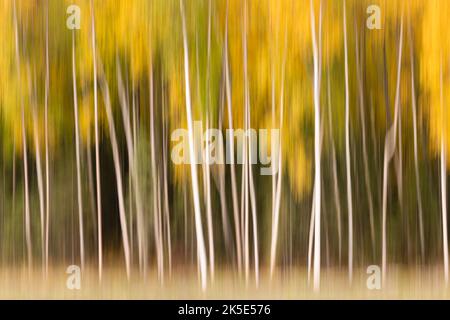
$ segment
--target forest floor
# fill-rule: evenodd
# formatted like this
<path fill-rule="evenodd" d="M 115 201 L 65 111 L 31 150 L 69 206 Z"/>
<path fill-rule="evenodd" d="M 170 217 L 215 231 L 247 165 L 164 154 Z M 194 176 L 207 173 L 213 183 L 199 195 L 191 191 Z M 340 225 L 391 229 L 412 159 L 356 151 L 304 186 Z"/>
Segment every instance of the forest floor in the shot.
<path fill-rule="evenodd" d="M 389 274 L 384 288 L 379 290 L 368 290 L 366 283 L 369 276 L 364 269 L 355 269 L 352 286 L 349 286 L 347 270 L 322 270 L 320 291 L 316 293 L 308 283 L 306 269 L 293 269 L 289 271 L 278 270 L 271 281 L 267 270 L 262 270 L 258 288 L 255 283 L 254 273 L 250 273 L 248 283 L 242 278 L 237 277 L 229 269 L 217 270 L 213 282 L 209 281 L 207 289 L 202 291 L 197 274 L 196 268 L 175 268 L 170 276 L 166 272 L 163 285 L 159 282 L 155 271 L 149 272 L 144 281 L 139 275 L 138 270 L 133 270 L 129 281 L 123 269 L 104 269 L 102 282 L 99 284 L 97 268 L 87 266 L 80 281 L 80 289 L 68 289 L 66 282 L 71 275 L 66 273 L 66 267 L 50 268 L 47 280 L 41 269 L 34 269 L 30 272 L 27 268 L 0 268 L 0 299 L 450 299 L 450 289 L 445 286 L 443 270 L 440 268 L 404 269 L 398 266 L 390 266 L 388 270 Z"/>

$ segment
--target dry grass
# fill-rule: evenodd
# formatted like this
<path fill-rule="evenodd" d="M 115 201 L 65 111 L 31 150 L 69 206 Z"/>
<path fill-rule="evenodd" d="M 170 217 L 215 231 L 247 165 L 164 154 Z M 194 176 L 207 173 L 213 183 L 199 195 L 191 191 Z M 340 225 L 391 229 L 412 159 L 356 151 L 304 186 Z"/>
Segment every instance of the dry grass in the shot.
<path fill-rule="evenodd" d="M 52 267 L 46 280 L 41 270 L 32 270 L 30 273 L 26 267 L 17 269 L 7 268 L 0 269 L 0 299 L 446 299 L 450 298 L 450 290 L 445 288 L 442 270 L 438 268 L 406 269 L 390 266 L 386 288 L 381 290 L 368 290 L 366 286 L 367 273 L 362 269 L 357 269 L 354 274 L 353 285 L 349 286 L 346 271 L 332 270 L 322 272 L 321 289 L 319 293 L 315 293 L 307 283 L 307 272 L 303 269 L 294 269 L 290 272 L 278 272 L 270 282 L 267 271 L 263 270 L 258 288 L 256 287 L 253 275 L 249 280 L 247 285 L 245 279 L 236 277 L 230 270 L 221 270 L 217 272 L 213 283 L 210 282 L 206 292 L 202 291 L 197 278 L 197 270 L 193 268 L 178 268 L 173 270 L 171 278 L 167 274 L 164 283 L 160 284 L 154 271 L 149 272 L 145 281 L 139 277 L 137 270 L 133 271 L 132 278 L 128 281 L 123 269 L 105 269 L 102 284 L 98 280 L 96 268 L 87 268 L 83 275 L 80 290 L 69 290 L 66 286 L 67 275 L 64 267 Z"/>

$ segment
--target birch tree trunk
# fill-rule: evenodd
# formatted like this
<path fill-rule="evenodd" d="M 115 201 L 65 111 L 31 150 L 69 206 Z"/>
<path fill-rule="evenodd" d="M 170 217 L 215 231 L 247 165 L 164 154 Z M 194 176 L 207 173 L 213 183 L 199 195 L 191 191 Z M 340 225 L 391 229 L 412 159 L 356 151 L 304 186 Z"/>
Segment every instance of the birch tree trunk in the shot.
<path fill-rule="evenodd" d="M 80 254 L 81 264 L 81 270 L 84 270 L 85 261 L 84 244 L 83 217 L 83 204 L 82 197 L 81 174 L 80 151 L 79 124 L 77 95 L 76 74 L 75 44 L 75 31 L 72 31 L 72 77 L 73 81 L 74 117 L 75 137 L 76 151 L 76 157 L 77 179 L 77 195 L 78 205 L 79 227 Z"/>
<path fill-rule="evenodd" d="M 398 114 L 400 99 L 400 87 L 401 65 L 403 38 L 403 15 L 401 19 L 400 33 L 398 57 L 397 76 L 395 104 L 394 122 L 386 134 L 384 152 L 383 179 L 383 191 L 382 214 L 382 284 L 384 288 L 386 281 L 387 257 L 387 217 L 387 183 L 389 164 L 394 154 L 396 146 L 397 134 Z"/>
<path fill-rule="evenodd" d="M 276 174 L 277 180 L 275 183 L 275 174 L 273 164 L 273 149 L 272 152 L 272 183 L 273 187 L 272 189 L 273 195 L 272 200 L 273 204 L 272 209 L 273 210 L 272 215 L 273 220 L 272 225 L 271 251 L 270 258 L 270 275 L 272 278 L 275 266 L 277 242 L 278 238 L 278 229 L 280 212 L 281 200 L 282 174 L 282 134 L 284 115 L 284 91 L 285 71 L 287 48 L 287 28 L 285 28 L 285 38 L 283 58 L 281 76 L 280 103 L 280 113 L 279 124 L 280 136 L 278 144 L 278 159 L 276 163 L 278 165 L 277 176 Z M 274 116 L 274 101 L 273 106 L 272 116 Z M 273 100 L 275 95 L 273 91 Z M 274 92 L 274 84 L 272 88 Z"/>
<path fill-rule="evenodd" d="M 152 194 L 154 225 L 154 229 L 155 241 L 157 260 L 158 276 L 160 281 L 164 280 L 163 279 L 163 249 L 161 223 L 161 217 L 158 204 L 157 185 L 157 181 L 158 171 L 156 166 L 155 147 L 155 122 L 154 117 L 153 84 L 153 69 L 152 60 L 150 60 L 149 80 L 150 102 L 150 135 L 151 159 L 152 181 Z M 140 266 L 141 264 L 144 262 L 140 262 Z"/>
<path fill-rule="evenodd" d="M 114 121 L 111 107 L 111 103 L 109 89 L 103 67 L 102 62 L 99 60 L 100 76 L 100 88 L 101 88 L 104 100 L 107 118 L 110 133 L 110 137 L 116 180 L 118 202 L 119 204 L 119 215 L 122 237 L 123 246 L 127 277 L 129 280 L 130 276 L 130 250 L 126 217 L 124 199 L 122 176 L 121 171 L 118 145 Z"/>
<path fill-rule="evenodd" d="M 414 56 L 413 51 L 413 44 L 411 26 L 411 21 L 408 24 L 408 30 L 410 47 L 411 79 L 411 93 L 413 122 L 414 144 L 414 159 L 415 169 L 416 189 L 418 210 L 419 228 L 420 243 L 421 255 L 422 262 L 424 262 L 425 254 L 424 234 L 423 219 L 423 215 L 422 202 L 420 182 L 419 167 L 418 152 L 417 111 L 415 88 Z"/>
<path fill-rule="evenodd" d="M 24 202 L 25 230 L 26 244 L 28 264 L 28 272 L 31 273 L 32 261 L 32 248 L 31 235 L 30 218 L 29 191 L 28 176 L 27 151 L 25 113 L 25 109 L 23 97 L 20 86 L 21 84 L 20 56 L 18 26 L 16 6 L 16 1 L 14 0 L 13 4 L 14 8 L 14 18 L 15 40 L 15 45 L 16 67 L 17 75 L 18 79 L 19 87 L 18 91 L 20 96 L 21 112 L 21 129 L 22 137 L 23 159 L 24 183 Z"/>
<path fill-rule="evenodd" d="M 444 119 L 446 119 L 445 114 L 443 92 L 443 79 L 442 60 L 441 56 L 440 67 L 440 98 L 442 114 L 441 117 L 441 147 L 440 154 L 441 152 L 440 163 L 441 189 L 442 209 L 442 233 L 444 265 L 444 273 L 445 285 L 448 286 L 449 273 L 448 242 L 447 219 L 447 181 L 446 164 L 447 166 L 446 158 L 445 135 L 445 123 Z"/>
<path fill-rule="evenodd" d="M 367 149 L 367 144 L 366 131 L 364 95 L 363 88 L 362 68 L 360 55 L 359 42 L 358 28 L 355 16 L 354 20 L 355 30 L 355 49 L 356 61 L 358 89 L 360 118 L 362 135 L 363 149 L 364 178 L 365 182 L 366 192 L 369 208 L 369 213 L 370 233 L 372 244 L 372 251 L 374 256 L 375 250 L 375 234 L 373 200 L 372 195 L 370 174 L 369 171 L 369 163 Z"/>
<path fill-rule="evenodd" d="M 348 218 L 348 260 L 349 282 L 352 283 L 353 271 L 353 204 L 352 195 L 351 172 L 350 145 L 350 136 L 349 127 L 350 123 L 349 114 L 349 100 L 348 59 L 347 38 L 346 7 L 346 2 L 344 1 L 343 13 L 344 21 L 343 19 L 344 39 L 345 65 L 345 137 L 346 159 L 346 167 L 347 189 Z"/>
<path fill-rule="evenodd" d="M 44 119 L 45 133 L 44 131 L 45 147 L 45 177 L 46 193 L 45 208 L 46 212 L 45 225 L 45 270 L 46 278 L 48 275 L 49 253 L 49 230 L 50 202 L 50 192 L 49 169 L 49 153 L 48 130 L 48 109 L 49 87 L 49 24 L 48 7 L 49 5 L 47 0 L 46 13 L 46 19 L 45 48 L 45 65 L 46 63 L 44 103 L 45 104 Z"/>
<path fill-rule="evenodd" d="M 101 193 L 100 167 L 99 144 L 99 130 L 98 107 L 97 77 L 96 49 L 95 30 L 95 26 L 94 9 L 93 0 L 90 0 L 91 16 L 91 29 L 92 43 L 93 71 L 94 99 L 94 114 L 95 136 L 95 148 L 96 170 L 96 184 L 97 206 L 97 226 L 98 248 L 98 263 L 99 281 L 103 280 L 102 279 L 103 260 L 102 247 L 102 216 Z"/>
<path fill-rule="evenodd" d="M 38 117 L 37 113 L 38 113 L 36 100 L 36 84 L 34 78 L 33 85 L 31 79 L 31 74 L 30 73 L 29 84 L 29 89 L 30 95 L 32 102 L 33 130 L 35 153 L 35 160 L 37 177 L 38 193 L 39 202 L 40 224 L 41 253 L 41 257 L 42 269 L 45 275 L 45 218 L 43 178 L 41 160 L 40 142 L 39 139 Z M 35 78 L 35 71 L 33 77 Z"/>
<path fill-rule="evenodd" d="M 144 246 L 144 227 L 142 203 L 137 170 L 137 162 L 134 156 L 136 145 L 134 145 L 132 138 L 129 107 L 128 101 L 127 101 L 121 72 L 121 68 L 118 56 L 117 59 L 117 73 L 119 97 L 125 134 L 131 177 L 135 200 L 136 207 L 138 242 L 138 247 L 140 267 L 142 273 L 142 266 Z"/>
<path fill-rule="evenodd" d="M 314 116 L 315 120 L 314 131 L 314 148 L 315 170 L 314 214 L 314 290 L 318 291 L 320 287 L 320 244 L 320 233 L 321 191 L 321 172 L 320 137 L 320 84 L 321 62 L 321 32 L 322 8 L 320 3 L 319 24 L 319 41 L 317 41 L 316 34 L 315 18 L 313 2 L 312 0 L 310 2 L 311 25 L 313 46 L 314 70 Z"/>
<path fill-rule="evenodd" d="M 229 71 L 228 48 L 228 2 L 227 4 L 227 15 L 225 31 L 225 46 L 224 50 L 225 60 L 225 77 L 227 105 L 228 115 L 228 125 L 230 134 L 229 138 L 230 144 L 230 160 L 231 178 L 232 196 L 235 232 L 236 242 L 238 271 L 240 275 L 242 271 L 242 256 L 241 225 L 240 210 L 238 201 L 236 179 L 234 152 L 233 120 L 232 108 L 231 89 L 230 76 Z"/>
<path fill-rule="evenodd" d="M 182 22 L 183 41 L 184 53 L 184 62 L 185 84 L 186 106 L 187 119 L 189 143 L 189 153 L 191 174 L 193 198 L 194 205 L 195 223 L 197 242 L 197 253 L 200 271 L 202 289 L 206 291 L 207 279 L 206 257 L 202 223 L 201 218 L 201 214 L 198 183 L 197 178 L 197 171 L 195 158 L 194 141 L 192 118 L 189 73 L 189 61 L 188 50 L 187 35 L 183 0 L 180 0 L 180 7 Z"/>

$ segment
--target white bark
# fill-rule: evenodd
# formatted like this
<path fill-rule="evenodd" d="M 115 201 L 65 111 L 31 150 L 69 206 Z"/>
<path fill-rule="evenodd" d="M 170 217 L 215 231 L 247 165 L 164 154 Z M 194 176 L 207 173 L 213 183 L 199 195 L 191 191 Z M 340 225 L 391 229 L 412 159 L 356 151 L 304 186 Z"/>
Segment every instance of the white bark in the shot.
<path fill-rule="evenodd" d="M 400 85 L 401 67 L 401 63 L 403 40 L 403 15 L 401 19 L 401 24 L 399 46 L 398 56 L 397 77 L 396 89 L 394 122 L 386 134 L 384 152 L 383 181 L 383 192 L 382 215 L 382 285 L 384 286 L 386 282 L 387 256 L 387 211 L 387 183 L 389 164 L 395 152 L 397 136 L 398 114 L 400 99 Z"/>
<path fill-rule="evenodd" d="M 197 170 L 195 160 L 194 140 L 192 118 L 190 90 L 189 69 L 189 61 L 188 50 L 187 35 L 185 17 L 183 0 L 180 0 L 180 8 L 182 20 L 183 43 L 184 51 L 184 62 L 185 84 L 186 105 L 187 121 L 188 128 L 189 150 L 191 174 L 195 219 L 195 224 L 197 240 L 197 248 L 200 271 L 202 289 L 206 291 L 207 279 L 206 257 L 202 223 L 201 218 L 201 214 L 198 183 L 197 178 Z"/>
<path fill-rule="evenodd" d="M 137 169 L 137 161 L 135 158 L 135 151 L 136 145 L 134 145 L 132 137 L 128 103 L 126 97 L 125 90 L 122 77 L 120 64 L 117 57 L 117 73 L 119 97 L 126 140 L 127 149 L 133 189 L 133 193 L 135 198 L 137 222 L 139 266 L 142 273 L 143 269 L 144 236 L 144 230 L 143 211 Z"/>
<path fill-rule="evenodd" d="M 49 153 L 48 130 L 48 108 L 49 86 L 49 42 L 48 31 L 49 27 L 48 6 L 48 2 L 47 0 L 46 12 L 46 16 L 45 53 L 46 68 L 45 79 L 45 102 L 44 100 L 45 108 L 44 114 L 45 136 L 45 172 L 46 198 L 45 202 L 46 206 L 45 208 L 46 212 L 45 225 L 45 270 L 46 278 L 48 275 L 49 253 L 49 226 L 50 204 L 50 192 L 49 169 Z"/>
<path fill-rule="evenodd" d="M 273 202 L 272 209 L 273 211 L 272 216 L 273 220 L 272 225 L 271 250 L 270 259 L 270 276 L 272 277 L 274 272 L 276 257 L 276 252 L 278 236 L 278 229 L 280 212 L 281 200 L 282 174 L 282 133 L 284 114 L 284 89 L 285 71 L 287 48 L 287 28 L 285 28 L 285 40 L 283 57 L 281 78 L 280 101 L 280 112 L 279 125 L 280 135 L 278 151 L 278 161 L 277 180 L 275 183 L 275 177 L 274 168 L 273 166 L 272 175 L 273 194 L 272 201 Z M 271 116 L 274 116 L 274 109 Z M 274 154 L 272 149 L 272 158 Z M 274 85 L 272 89 L 274 91 Z M 272 160 L 272 166 L 273 164 L 273 158 Z"/>
<path fill-rule="evenodd" d="M 84 244 L 83 217 L 83 204 L 82 197 L 81 174 L 80 151 L 79 125 L 78 106 L 77 96 L 76 75 L 75 45 L 75 34 L 73 30 L 72 35 L 72 77 L 73 81 L 74 117 L 76 152 L 77 183 L 77 197 L 78 205 L 79 227 L 80 254 L 81 264 L 81 269 L 84 270 L 85 261 Z"/>
<path fill-rule="evenodd" d="M 320 258 L 320 233 L 321 191 L 321 170 L 320 139 L 320 87 L 321 59 L 321 30 L 322 8 L 320 3 L 319 24 L 319 39 L 317 42 L 316 33 L 315 18 L 313 2 L 311 0 L 310 3 L 311 25 L 313 46 L 314 70 L 314 116 L 315 120 L 314 133 L 314 146 L 315 174 L 314 215 L 314 275 L 313 279 L 314 286 L 314 290 L 318 291 L 320 287 Z"/>
<path fill-rule="evenodd" d="M 362 70 L 359 45 L 358 27 L 356 23 L 356 16 L 355 19 L 355 48 L 357 75 L 358 88 L 360 117 L 362 135 L 363 149 L 364 178 L 369 208 L 369 215 L 370 231 L 372 246 L 372 250 L 375 250 L 375 234 L 373 200 L 372 196 L 371 183 L 369 171 L 368 155 L 367 150 L 366 126 L 365 121 L 365 111 L 364 96 L 363 87 Z"/>
<path fill-rule="evenodd" d="M 443 88 L 443 80 L 442 61 L 441 57 L 440 68 L 440 98 L 442 114 L 441 117 L 441 147 L 440 154 L 441 152 L 440 163 L 441 189 L 442 213 L 442 233 L 444 265 L 444 273 L 445 285 L 448 286 L 449 273 L 448 242 L 447 219 L 447 188 L 446 157 L 445 134 L 445 121 L 446 117 L 444 116 L 446 113 L 444 109 Z"/>
<path fill-rule="evenodd" d="M 119 151 L 111 105 L 109 89 L 101 60 L 99 61 L 100 75 L 101 73 L 100 82 L 100 86 L 104 99 L 106 112 L 110 135 L 110 139 L 113 156 L 113 158 L 116 180 L 117 193 L 119 208 L 119 216 L 122 236 L 122 240 L 124 253 L 127 278 L 130 279 L 130 250 L 126 217 L 124 200 L 123 185 L 120 164 Z"/>
<path fill-rule="evenodd" d="M 414 160 L 415 168 L 416 188 L 419 222 L 419 232 L 420 240 L 421 256 L 422 262 L 424 261 L 425 251 L 424 236 L 423 217 L 422 200 L 421 195 L 420 180 L 418 158 L 418 149 L 417 114 L 417 110 L 415 88 L 414 58 L 413 51 L 413 47 L 411 27 L 411 21 L 408 25 L 410 48 L 411 75 L 411 93 L 413 121 L 414 145 Z"/>
<path fill-rule="evenodd" d="M 345 137 L 346 159 L 346 167 L 347 189 L 348 217 L 348 260 L 349 282 L 352 283 L 353 271 L 353 209 L 352 196 L 351 173 L 350 145 L 350 138 L 349 127 L 350 123 L 349 114 L 349 99 L 348 66 L 347 34 L 346 21 L 346 15 L 345 0 L 344 3 L 343 10 L 344 36 L 345 64 Z"/>
<path fill-rule="evenodd" d="M 99 281 L 103 280 L 102 279 L 103 260 L 102 247 L 102 216 L 101 193 L 100 165 L 99 144 L 99 130 L 98 107 L 97 75 L 96 52 L 95 27 L 94 9 L 93 0 L 90 1 L 91 13 L 91 26 L 93 66 L 93 74 L 94 96 L 94 114 L 95 136 L 95 148 L 96 170 L 96 184 L 97 206 L 97 226 L 98 248 L 98 263 Z"/>
<path fill-rule="evenodd" d="M 18 26 L 16 7 L 16 1 L 14 0 L 13 4 L 14 8 L 14 18 L 15 40 L 15 45 L 16 67 L 17 75 L 19 86 L 18 92 L 20 96 L 21 112 L 21 129 L 22 137 L 23 159 L 24 183 L 24 200 L 25 230 L 26 244 L 28 263 L 28 271 L 31 272 L 32 260 L 32 250 L 31 235 L 30 218 L 29 191 L 28 174 L 27 153 L 25 113 L 25 108 L 23 99 L 23 95 L 20 87 L 21 81 L 20 56 Z"/>
<path fill-rule="evenodd" d="M 238 201 L 236 179 L 235 165 L 234 158 L 234 137 L 231 133 L 233 129 L 232 99 L 231 98 L 231 87 L 229 71 L 228 48 L 228 11 L 227 13 L 226 27 L 225 34 L 225 47 L 224 51 L 225 57 L 225 77 L 227 105 L 228 115 L 228 125 L 230 132 L 230 138 L 229 136 L 230 145 L 231 165 L 230 163 L 231 173 L 231 181 L 232 193 L 233 209 L 235 229 L 236 244 L 237 252 L 237 259 L 238 271 L 240 275 L 242 271 L 242 251 L 241 230 L 240 211 Z"/>
<path fill-rule="evenodd" d="M 154 223 L 154 231 L 156 251 L 157 258 L 158 276 L 161 282 L 163 279 L 163 251 L 161 223 L 160 224 L 161 217 L 158 205 L 157 188 L 157 178 L 158 172 L 156 167 L 155 144 L 155 130 L 154 113 L 153 90 L 153 74 L 152 61 L 150 61 L 149 79 L 150 103 L 150 135 L 151 159 L 152 181 L 152 195 Z M 142 262 L 139 263 L 142 265 Z"/>

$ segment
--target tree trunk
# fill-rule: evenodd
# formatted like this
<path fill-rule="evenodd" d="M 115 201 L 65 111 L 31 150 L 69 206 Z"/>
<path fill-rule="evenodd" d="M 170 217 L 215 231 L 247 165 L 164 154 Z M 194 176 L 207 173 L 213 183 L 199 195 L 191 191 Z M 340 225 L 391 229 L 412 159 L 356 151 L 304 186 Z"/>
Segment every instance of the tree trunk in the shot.
<path fill-rule="evenodd" d="M 314 273 L 313 282 L 314 290 L 318 291 L 320 287 L 320 258 L 320 233 L 321 191 L 321 170 L 320 139 L 320 85 L 321 63 L 321 36 L 322 8 L 320 3 L 319 24 L 319 29 L 318 42 L 316 36 L 315 16 L 313 2 L 312 0 L 310 2 L 311 26 L 313 47 L 314 69 L 314 116 L 315 120 L 314 131 L 314 148 L 315 170 L 314 212 Z"/>
<path fill-rule="evenodd" d="M 96 51 L 95 28 L 94 8 L 93 1 L 90 1 L 91 13 L 91 33 L 92 39 L 93 61 L 93 74 L 94 96 L 94 113 L 95 135 L 95 148 L 96 170 L 96 180 L 97 202 L 97 225 L 98 247 L 98 263 L 99 281 L 103 280 L 102 279 L 103 260 L 102 247 L 102 216 L 101 193 L 100 167 L 99 144 L 99 130 L 98 107 L 97 77 Z"/>
<path fill-rule="evenodd" d="M 191 174 L 193 198 L 194 203 L 195 223 L 197 242 L 197 249 L 201 280 L 202 289 L 206 291 L 207 279 L 206 257 L 202 223 L 201 218 L 201 214 L 198 183 L 197 178 L 197 171 L 195 158 L 194 141 L 192 118 L 189 73 L 189 61 L 188 50 L 187 35 L 185 17 L 183 0 L 180 0 L 180 8 L 182 20 L 183 43 L 184 51 L 184 62 L 185 84 L 186 106 L 187 119 L 189 142 L 189 150 Z"/>
<path fill-rule="evenodd" d="M 85 261 L 84 244 L 83 217 L 83 206 L 82 195 L 81 174 L 80 151 L 79 125 L 78 108 L 77 94 L 76 77 L 75 41 L 75 33 L 73 30 L 72 35 L 72 66 L 73 88 L 74 110 L 75 141 L 76 145 L 76 157 L 77 179 L 77 194 L 78 204 L 79 226 L 80 255 L 81 263 L 81 269 L 84 270 Z"/>
<path fill-rule="evenodd" d="M 111 105 L 109 89 L 103 67 L 102 62 L 99 60 L 100 76 L 100 87 L 103 95 L 109 129 L 110 137 L 116 180 L 118 202 L 119 204 L 119 215 L 122 237 L 123 246 L 127 276 L 128 280 L 130 277 L 130 251 L 127 225 L 125 209 L 123 187 L 122 177 L 120 165 L 119 151 Z"/>

